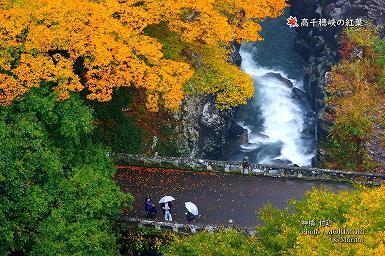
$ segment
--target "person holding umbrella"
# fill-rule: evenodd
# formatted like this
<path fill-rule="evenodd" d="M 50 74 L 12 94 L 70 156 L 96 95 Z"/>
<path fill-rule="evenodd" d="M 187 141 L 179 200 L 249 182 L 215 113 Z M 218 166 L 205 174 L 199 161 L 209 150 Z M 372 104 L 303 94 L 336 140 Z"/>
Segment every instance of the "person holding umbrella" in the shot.
<path fill-rule="evenodd" d="M 169 202 L 166 202 L 164 206 L 164 212 L 165 210 L 164 218 L 165 216 L 165 221 L 172 221 L 171 208 L 170 206 L 169 208 Z"/>
<path fill-rule="evenodd" d="M 159 202 L 165 218 L 165 221 L 172 221 L 172 217 L 171 213 L 172 203 L 170 203 L 176 199 L 171 196 L 166 196 L 165 194 L 165 196 L 161 198 Z"/>
<path fill-rule="evenodd" d="M 196 205 L 194 203 L 190 202 L 185 202 L 185 206 L 188 211 L 186 214 L 187 222 L 194 222 L 196 216 L 198 216 L 198 209 Z"/>

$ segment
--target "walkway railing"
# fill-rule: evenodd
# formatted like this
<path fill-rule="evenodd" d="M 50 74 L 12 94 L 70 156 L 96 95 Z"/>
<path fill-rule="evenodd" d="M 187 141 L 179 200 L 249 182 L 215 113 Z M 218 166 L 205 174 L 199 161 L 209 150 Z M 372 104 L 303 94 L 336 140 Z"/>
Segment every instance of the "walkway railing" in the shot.
<path fill-rule="evenodd" d="M 165 222 L 145 219 L 135 218 L 131 218 L 127 217 L 128 222 L 139 227 L 151 228 L 159 230 L 171 231 L 184 234 L 190 234 L 203 231 L 212 232 L 222 229 L 231 229 L 236 227 L 230 226 L 223 226 L 192 224 L 184 224 L 173 222 Z M 257 231 L 253 228 L 235 228 L 238 230 L 248 235 L 255 235 Z"/>
<path fill-rule="evenodd" d="M 284 178 L 292 178 L 308 180 L 317 180 L 356 183 L 375 186 L 385 184 L 385 174 L 378 174 L 359 172 L 349 172 L 338 170 L 334 170 L 313 168 L 289 166 L 255 164 L 251 163 L 249 170 L 247 173 L 243 170 L 241 162 L 218 161 L 210 160 L 172 157 L 161 157 L 157 156 L 151 157 L 121 153 L 111 153 L 110 156 L 116 164 L 120 165 L 133 166 L 152 167 L 166 169 L 173 169 L 195 171 L 208 171 L 230 173 Z"/>

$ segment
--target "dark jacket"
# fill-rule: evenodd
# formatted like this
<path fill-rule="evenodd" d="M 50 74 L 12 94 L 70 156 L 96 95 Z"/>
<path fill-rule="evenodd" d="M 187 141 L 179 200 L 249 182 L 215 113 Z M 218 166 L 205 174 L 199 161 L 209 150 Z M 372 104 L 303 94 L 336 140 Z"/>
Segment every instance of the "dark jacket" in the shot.
<path fill-rule="evenodd" d="M 156 217 L 157 213 L 157 210 L 151 200 L 149 201 L 146 200 L 145 202 L 145 206 L 146 218 L 152 218 Z"/>
<path fill-rule="evenodd" d="M 246 159 L 244 159 L 242 165 L 243 169 L 247 169 L 250 168 L 250 162 Z"/>
<path fill-rule="evenodd" d="M 154 207 L 153 203 L 150 201 L 146 201 L 145 204 L 145 210 L 146 212 L 150 212 Z"/>
<path fill-rule="evenodd" d="M 186 216 L 188 222 L 192 222 L 195 218 L 195 215 L 189 212 L 188 212 Z"/>

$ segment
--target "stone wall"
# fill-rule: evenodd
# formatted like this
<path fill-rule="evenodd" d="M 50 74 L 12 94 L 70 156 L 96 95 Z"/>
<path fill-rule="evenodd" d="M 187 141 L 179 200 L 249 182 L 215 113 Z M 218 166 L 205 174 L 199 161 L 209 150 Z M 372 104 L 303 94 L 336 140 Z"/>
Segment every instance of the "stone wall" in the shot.
<path fill-rule="evenodd" d="M 228 226 L 198 225 L 199 224 L 184 224 L 173 222 L 166 222 L 150 220 L 145 219 L 133 218 L 126 218 L 127 222 L 140 228 L 150 228 L 167 231 L 172 231 L 178 233 L 187 234 L 191 234 L 202 231 L 213 232 L 223 228 L 227 228 L 229 229 L 236 228 L 230 225 Z M 242 232 L 248 235 L 252 235 L 256 234 L 255 228 L 251 227 L 249 228 L 237 228 L 237 230 Z"/>
<path fill-rule="evenodd" d="M 210 171 L 236 174 L 264 176 L 282 178 L 291 178 L 309 180 L 315 180 L 330 181 L 352 183 L 357 183 L 367 185 L 378 185 L 385 184 L 385 174 L 376 174 L 357 172 L 347 172 L 343 171 L 301 167 L 287 166 L 272 165 L 250 164 L 250 172 L 246 174 L 242 172 L 242 163 L 238 162 L 218 161 L 188 158 L 168 157 L 146 157 L 138 155 L 134 155 L 121 153 L 112 153 L 110 156 L 117 165 L 122 166 L 138 166 L 159 168 L 166 169 L 174 169 L 190 171 Z"/>

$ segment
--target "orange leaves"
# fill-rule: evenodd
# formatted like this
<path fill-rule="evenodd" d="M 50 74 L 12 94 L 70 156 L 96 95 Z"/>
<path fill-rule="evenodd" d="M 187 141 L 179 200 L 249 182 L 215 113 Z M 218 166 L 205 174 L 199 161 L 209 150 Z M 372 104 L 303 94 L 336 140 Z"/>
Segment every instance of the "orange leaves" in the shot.
<path fill-rule="evenodd" d="M 1 24 L 1 40 L 0 47 L 5 53 L 20 52 L 14 59 L 11 54 L 1 54 L 0 68 L 13 75 L 12 82 L 5 82 L 12 79 L 3 80 L 1 96 L 3 104 L 7 104 L 30 88 L 39 86 L 41 81 L 53 83 L 54 89 L 58 91 L 60 99 L 65 99 L 71 91 L 79 91 L 86 87 L 89 92 L 88 98 L 93 100 L 106 101 L 110 100 L 114 88 L 121 86 L 129 86 L 134 85 L 151 91 L 153 95 L 161 95 L 165 101 L 163 105 L 175 110 L 183 97 L 182 85 L 192 74 L 187 64 L 164 60 L 161 50 L 162 45 L 154 39 L 143 35 L 141 30 L 152 22 L 159 22 L 152 13 L 140 6 L 129 6 L 137 1 L 130 1 L 120 2 L 109 0 L 99 2 L 83 0 L 55 1 L 42 0 L 36 1 L 29 0 L 22 6 L 14 5 L 12 9 L 6 10 L 0 10 Z M 155 100 L 151 99 L 152 104 L 157 104 Z"/>
<path fill-rule="evenodd" d="M 11 101 L 16 97 L 22 94 L 27 91 L 26 88 L 18 86 L 18 81 L 13 77 L 9 75 L 0 73 L 0 82 L 1 80 L 0 89 L 3 93 L 0 96 L 0 104 L 5 104 Z"/>
<path fill-rule="evenodd" d="M 223 45 L 232 41 L 255 40 L 261 39 L 257 33 L 262 29 L 257 22 L 266 17 L 274 17 L 280 14 L 286 5 L 284 0 L 260 0 L 256 2 L 249 0 L 236 1 L 232 0 L 108 0 L 102 1 L 80 0 L 27 0 L 14 2 L 8 1 L 0 6 L 0 71 L 11 75 L 0 82 L 2 90 L 0 92 L 1 104 L 7 104 L 33 87 L 39 86 L 41 82 L 50 82 L 63 100 L 68 97 L 69 92 L 89 89 L 88 99 L 106 101 L 110 100 L 113 89 L 122 86 L 133 86 L 148 90 L 148 108 L 156 112 L 159 103 L 171 110 L 177 110 L 184 96 L 183 85 L 192 77 L 193 72 L 188 64 L 165 59 L 161 51 L 163 46 L 155 39 L 144 35 L 143 30 L 150 25 L 165 22 L 169 29 L 180 34 L 182 40 L 195 44 Z M 240 88 L 239 94 L 244 90 Z"/>
<path fill-rule="evenodd" d="M 22 86 L 28 89 L 39 86 L 41 81 L 51 82 L 55 82 L 56 86 L 53 88 L 61 92 L 62 98 L 66 98 L 63 96 L 69 91 L 79 91 L 83 89 L 83 87 L 80 83 L 79 77 L 74 74 L 72 70 L 72 62 L 58 54 L 54 55 L 52 58 L 48 56 L 40 56 L 34 57 L 31 55 L 23 54 L 20 59 L 18 66 L 12 70 L 13 73 L 18 79 L 19 86 Z M 19 96 L 19 93 L 8 96 L 14 98 Z M 26 90 L 20 90 L 24 93 Z M 55 60 L 56 66 L 54 63 Z"/>
<path fill-rule="evenodd" d="M 248 21 L 243 24 L 241 29 L 237 30 L 235 41 L 241 42 L 246 38 L 250 41 L 261 41 L 262 39 L 262 37 L 258 34 L 262 29 L 262 27 L 258 24 L 253 23 L 255 22 Z"/>
<path fill-rule="evenodd" d="M 258 32 L 262 29 L 258 24 L 259 21 L 267 17 L 276 17 L 282 14 L 283 9 L 287 7 L 286 0 L 273 0 L 275 1 L 261 0 L 256 1 L 250 0 L 243 0 L 239 1 L 229 0 L 196 0 L 192 1 L 178 0 L 173 3 L 173 10 L 167 12 L 170 30 L 180 33 L 182 38 L 189 42 L 204 43 L 214 45 L 223 42 L 227 43 L 235 40 L 239 42 L 246 41 L 254 41 L 260 39 Z"/>
<path fill-rule="evenodd" d="M 160 98 L 165 107 L 170 110 L 174 111 L 178 110 L 184 95 L 183 90 L 183 86 L 184 82 L 192 77 L 193 71 L 188 64 L 175 62 L 170 60 L 163 60 L 159 63 L 161 68 L 155 67 L 151 70 L 151 74 L 146 77 L 151 79 L 147 79 L 143 85 L 143 87 L 149 91 L 148 99 L 146 104 L 147 108 L 151 111 L 158 111 L 158 105 Z M 153 87 L 155 83 L 156 88 Z"/>

